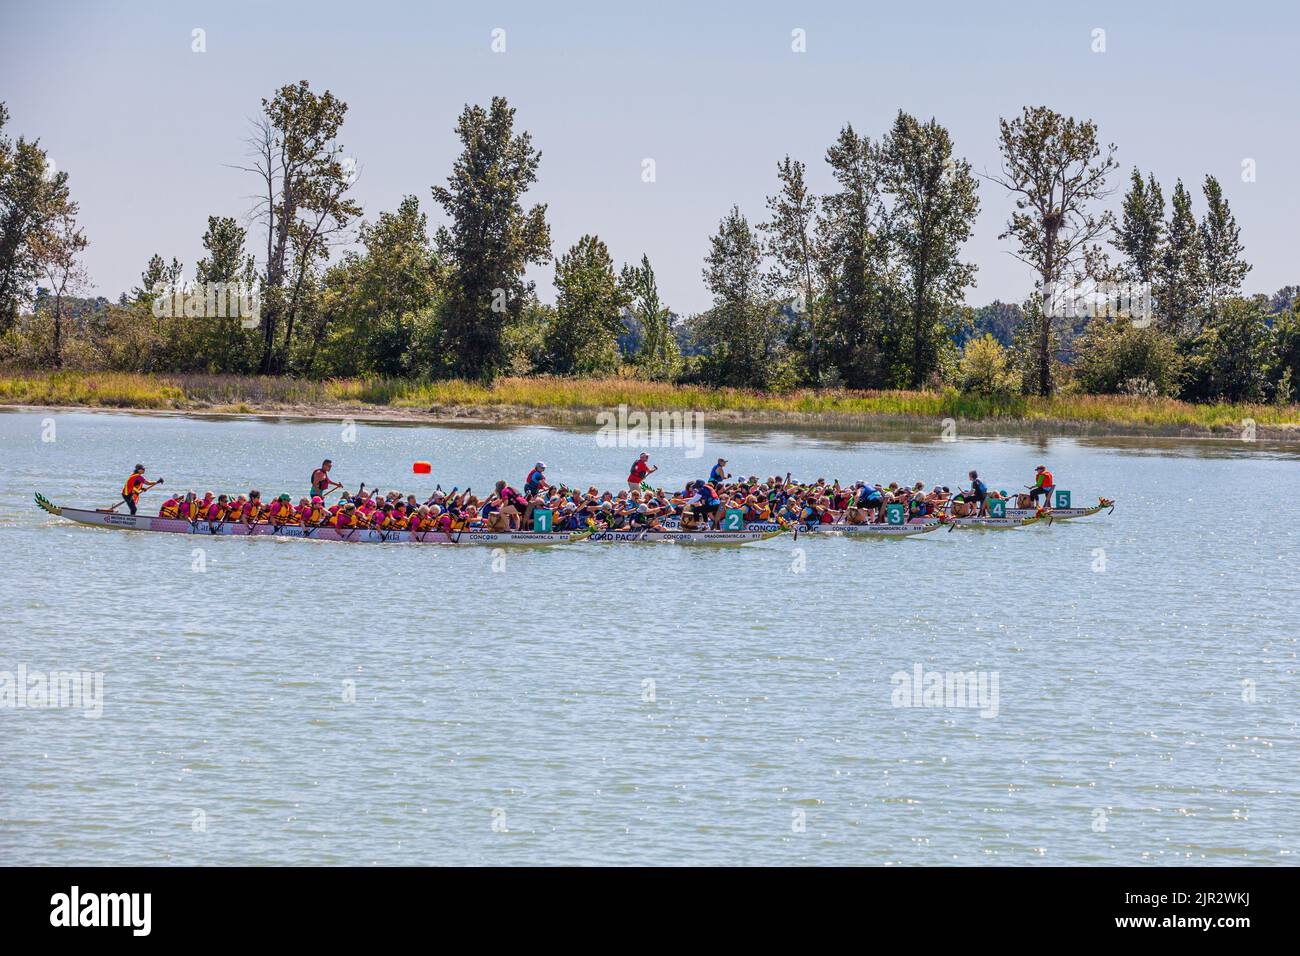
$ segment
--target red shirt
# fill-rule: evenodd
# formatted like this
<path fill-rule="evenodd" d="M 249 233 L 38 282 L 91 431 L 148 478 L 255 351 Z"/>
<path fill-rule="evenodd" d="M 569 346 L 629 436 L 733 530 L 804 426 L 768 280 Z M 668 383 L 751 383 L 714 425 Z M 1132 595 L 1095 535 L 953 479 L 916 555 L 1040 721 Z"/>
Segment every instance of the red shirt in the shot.
<path fill-rule="evenodd" d="M 643 460 L 639 459 L 632 465 L 630 474 L 628 479 L 629 483 L 639 483 L 643 481 L 650 470 L 650 466 Z"/>

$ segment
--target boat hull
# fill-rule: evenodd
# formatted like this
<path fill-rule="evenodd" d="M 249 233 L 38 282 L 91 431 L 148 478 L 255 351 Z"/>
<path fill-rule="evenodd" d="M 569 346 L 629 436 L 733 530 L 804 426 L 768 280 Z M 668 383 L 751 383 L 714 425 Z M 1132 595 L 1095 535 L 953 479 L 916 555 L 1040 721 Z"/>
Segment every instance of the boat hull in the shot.
<path fill-rule="evenodd" d="M 1090 516 L 1099 512 L 1105 507 L 1113 508 L 1113 504 L 1105 506 L 1100 504 L 1085 508 L 1047 509 L 1045 513 L 1054 520 L 1063 520 Z M 1017 518 L 1025 518 L 1034 516 L 1038 510 L 1031 508 L 1009 508 L 1005 511 L 1008 517 Z"/>
<path fill-rule="evenodd" d="M 936 521 L 901 525 L 877 524 L 856 525 L 852 524 L 836 524 L 800 525 L 798 529 L 800 534 L 814 534 L 823 536 L 842 535 L 857 537 L 908 537 L 928 533 L 939 529 L 942 525 Z"/>
<path fill-rule="evenodd" d="M 1011 529 L 1023 527 L 1033 524 L 1041 520 L 1043 516 L 1031 515 L 1023 518 L 1013 517 L 998 518 L 988 517 L 970 517 L 949 519 L 946 523 L 950 529 L 984 529 L 988 530 Z"/>
<path fill-rule="evenodd" d="M 452 532 L 450 536 L 443 532 L 380 531 L 367 529 L 340 531 L 329 527 L 307 528 L 291 525 L 275 527 L 267 524 L 247 525 L 241 522 L 212 523 L 201 521 L 192 524 L 186 520 L 57 507 L 52 513 L 78 523 L 102 528 L 209 536 L 245 536 L 302 539 L 356 543 L 401 543 L 439 545 L 545 545 L 566 544 L 586 537 L 586 532 L 496 532 L 472 531 Z"/>
<path fill-rule="evenodd" d="M 870 524 L 859 525 L 847 524 L 802 524 L 786 526 L 773 522 L 747 522 L 744 527 L 744 532 L 754 532 L 771 533 L 786 530 L 796 531 L 800 535 L 808 534 L 898 537 L 907 537 L 936 530 L 941 526 L 938 522 L 912 523 L 904 525 Z M 666 520 L 661 523 L 667 529 L 674 530 L 678 527 L 675 521 Z"/>
<path fill-rule="evenodd" d="M 749 530 L 737 532 L 710 531 L 706 532 L 688 531 L 594 531 L 584 540 L 594 543 L 666 543 L 691 544 L 735 545 L 767 540 L 782 534 L 784 529 L 778 529 L 770 531 Z"/>

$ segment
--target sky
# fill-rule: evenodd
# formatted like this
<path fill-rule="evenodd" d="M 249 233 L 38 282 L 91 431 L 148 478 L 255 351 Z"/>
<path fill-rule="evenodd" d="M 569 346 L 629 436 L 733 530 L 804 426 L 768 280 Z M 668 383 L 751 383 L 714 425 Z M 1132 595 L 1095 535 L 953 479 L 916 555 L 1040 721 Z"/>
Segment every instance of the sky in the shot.
<path fill-rule="evenodd" d="M 1036 3 L 637 3 L 239 2 L 0 2 L 0 96 L 12 114 L 7 134 L 39 139 L 60 171 L 66 171 L 91 245 L 84 258 L 96 291 L 112 298 L 136 285 L 151 253 L 180 258 L 191 277 L 209 214 L 247 219 L 256 182 L 239 170 L 250 121 L 278 87 L 304 79 L 350 104 L 339 142 L 359 169 L 354 193 L 370 219 L 415 194 L 434 226 L 443 221 L 429 188 L 445 181 L 458 150 L 453 126 L 463 106 L 505 95 L 542 154 L 538 183 L 526 199 L 546 203 L 556 256 L 588 232 L 605 240 L 617 264 L 651 257 L 664 303 L 684 315 L 710 306 L 700 273 L 710 236 L 733 203 L 757 223 L 776 184 L 776 164 L 785 154 L 806 162 L 813 191 L 830 189 L 824 153 L 845 123 L 874 138 L 884 134 L 899 109 L 943 123 L 976 172 L 998 170 L 997 121 L 1034 104 L 1095 121 L 1121 164 L 1108 205 L 1116 209 L 1132 166 L 1155 173 L 1168 195 L 1180 177 L 1203 212 L 1200 184 L 1207 173 L 1218 177 L 1240 224 L 1251 272 L 1245 291 L 1266 293 L 1300 281 L 1300 72 L 1295 66 L 1300 10 L 1295 3 L 1103 2 L 1064 5 Z M 985 180 L 980 186 L 981 212 L 964 255 L 979 268 L 967 302 L 1020 301 L 1033 280 L 999 235 L 1013 205 L 1001 187 Z M 553 264 L 530 272 L 544 301 L 553 301 Z M 642 179 L 645 159 L 654 160 L 654 182 Z M 795 30 L 803 31 L 805 52 L 795 52 Z"/>

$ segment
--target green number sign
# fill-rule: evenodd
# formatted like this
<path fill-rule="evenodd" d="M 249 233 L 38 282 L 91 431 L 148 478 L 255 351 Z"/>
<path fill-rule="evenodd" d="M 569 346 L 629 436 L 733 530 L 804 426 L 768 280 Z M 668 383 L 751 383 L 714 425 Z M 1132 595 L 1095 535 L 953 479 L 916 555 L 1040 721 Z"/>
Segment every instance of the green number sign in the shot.
<path fill-rule="evenodd" d="M 549 509 L 535 509 L 533 512 L 533 532 L 551 533 L 553 529 L 553 512 Z"/>
<path fill-rule="evenodd" d="M 1071 507 L 1071 492 L 1067 490 L 1055 490 L 1055 508 L 1067 509 Z"/>
<path fill-rule="evenodd" d="M 989 516 L 995 518 L 1006 518 L 1006 499 L 991 499 L 988 499 Z"/>
<path fill-rule="evenodd" d="M 740 509 L 727 509 L 724 516 L 722 524 L 722 530 L 729 531 L 739 531 L 743 530 L 744 524 L 744 512 Z"/>
<path fill-rule="evenodd" d="M 891 503 L 886 506 L 886 523 L 890 525 L 901 525 L 905 524 L 905 506 L 900 503 Z"/>

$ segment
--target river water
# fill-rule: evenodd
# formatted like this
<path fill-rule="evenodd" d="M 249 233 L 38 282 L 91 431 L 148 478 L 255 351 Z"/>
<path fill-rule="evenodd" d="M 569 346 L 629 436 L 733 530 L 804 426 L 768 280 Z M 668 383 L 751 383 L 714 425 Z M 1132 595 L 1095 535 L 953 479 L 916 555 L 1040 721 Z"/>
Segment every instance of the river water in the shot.
<path fill-rule="evenodd" d="M 999 439 L 919 434 L 705 429 L 702 445 L 651 449 L 665 487 L 701 475 L 721 455 L 735 472 L 958 485 L 973 466 L 997 488 L 1025 484 L 1044 460 L 1079 504 L 1114 496 L 1114 514 L 1013 530 L 938 532 L 908 540 L 787 537 L 737 548 L 595 544 L 504 550 L 174 536 L 82 528 L 35 509 L 34 490 L 63 505 L 107 506 L 138 459 L 174 488 L 303 493 L 312 467 L 331 456 L 340 479 L 426 493 L 434 482 L 486 490 L 498 476 L 518 483 L 540 457 L 553 480 L 620 488 L 638 448 L 602 447 L 593 429 L 406 426 L 41 411 L 0 412 L 0 522 L 5 570 L 0 577 L 0 764 L 0 864 L 1292 864 L 1300 850 L 1297 642 L 1300 535 L 1293 504 L 1300 449 L 1260 443 L 1124 439 Z M 100 695 L 43 707 L 36 677 L 63 671 L 100 675 Z M 975 702 L 910 691 L 919 668 L 922 688 L 937 674 L 974 674 Z M 410 475 L 415 459 L 433 462 L 432 481 Z"/>

